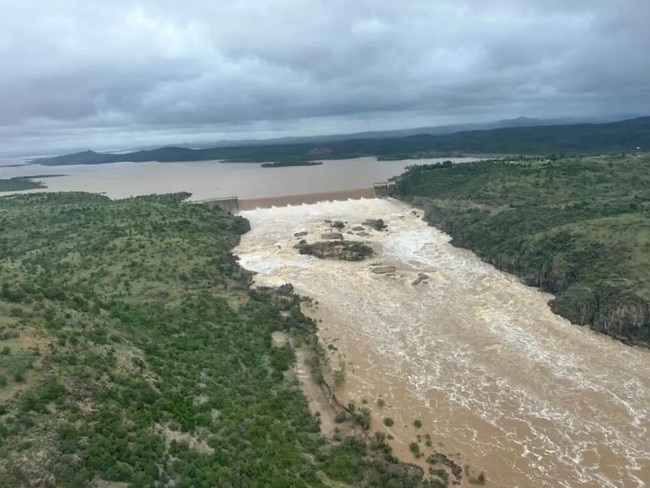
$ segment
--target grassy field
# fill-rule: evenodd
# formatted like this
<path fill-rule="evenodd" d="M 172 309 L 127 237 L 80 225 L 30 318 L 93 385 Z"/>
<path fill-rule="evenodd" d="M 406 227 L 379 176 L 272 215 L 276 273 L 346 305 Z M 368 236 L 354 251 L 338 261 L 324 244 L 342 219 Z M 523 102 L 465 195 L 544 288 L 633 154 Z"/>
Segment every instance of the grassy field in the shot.
<path fill-rule="evenodd" d="M 249 223 L 213 207 L 182 202 L 189 194 L 142 197 L 113 201 L 103 196 L 79 193 L 9 196 L 0 200 L 0 487 L 108 487 L 274 487 L 373 486 L 397 487 L 442 486 L 441 482 L 422 481 L 393 459 L 386 444 L 367 442 L 368 435 L 326 441 L 319 433 L 318 418 L 311 416 L 292 369 L 295 358 L 292 347 L 273 347 L 271 333 L 282 330 L 301 343 L 314 344 L 314 325 L 299 312 L 299 298 L 286 291 L 250 290 L 250 278 L 229 253 Z"/>
<path fill-rule="evenodd" d="M 414 167 L 398 179 L 397 194 L 401 198 L 426 208 L 427 221 L 452 235 L 454 244 L 471 249 L 499 268 L 520 275 L 525 282 L 556 294 L 552 308 L 575 323 L 588 325 L 597 330 L 629 342 L 650 345 L 650 155 L 621 155 L 556 158 L 552 160 L 520 158 L 516 161 L 493 161 L 453 166 L 449 164 Z"/>

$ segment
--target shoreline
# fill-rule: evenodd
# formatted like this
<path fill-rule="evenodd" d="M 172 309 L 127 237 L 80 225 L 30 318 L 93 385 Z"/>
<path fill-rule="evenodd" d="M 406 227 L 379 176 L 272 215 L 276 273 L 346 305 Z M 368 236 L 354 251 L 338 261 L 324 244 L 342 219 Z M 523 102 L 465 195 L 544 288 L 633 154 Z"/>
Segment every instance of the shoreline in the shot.
<path fill-rule="evenodd" d="M 551 296 L 547 304 L 549 310 L 553 313 L 569 322 L 572 326 L 579 327 L 585 327 L 597 335 L 605 337 L 629 347 L 650 351 L 650 343 L 645 342 L 632 338 L 620 335 L 611 334 L 596 328 L 593 323 L 588 323 L 580 324 L 576 322 L 562 309 L 556 305 L 559 294 L 545 290 L 540 286 L 533 284 L 527 282 L 524 275 L 520 269 L 503 266 L 497 261 L 488 259 L 480 254 L 480 249 L 467 245 L 458 244 L 458 241 L 450 231 L 442 226 L 438 226 L 430 222 L 428 218 L 428 211 L 425 202 L 414 200 L 404 200 L 395 195 L 395 199 L 423 212 L 423 219 L 429 226 L 451 236 L 450 244 L 456 248 L 465 250 L 470 252 L 477 256 L 481 261 L 494 267 L 500 271 L 515 276 L 523 284 L 534 288 L 541 292 Z"/>

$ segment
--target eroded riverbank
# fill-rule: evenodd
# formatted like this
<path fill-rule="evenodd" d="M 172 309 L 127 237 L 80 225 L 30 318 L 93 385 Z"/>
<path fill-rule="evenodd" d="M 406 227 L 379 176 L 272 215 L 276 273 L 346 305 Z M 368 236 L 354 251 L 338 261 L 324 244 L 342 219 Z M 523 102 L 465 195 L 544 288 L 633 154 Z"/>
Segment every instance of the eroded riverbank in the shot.
<path fill-rule="evenodd" d="M 468 251 L 452 247 L 446 235 L 426 225 L 410 207 L 395 201 L 361 200 L 249 211 L 242 214 L 251 221 L 252 228 L 235 251 L 244 267 L 256 272 L 257 285 L 292 283 L 298 293 L 314 298 L 320 305 L 309 313 L 321 320 L 319 334 L 334 368 L 345 363 L 345 382 L 337 394 L 343 402 L 352 401 L 373 410 L 373 431 L 380 430 L 395 436 L 392 445 L 403 461 L 416 461 L 408 446 L 420 436 L 419 449 L 426 455 L 436 449 L 477 471 L 485 470 L 489 486 L 641 487 L 650 480 L 650 458 L 648 406 L 650 402 L 650 354 L 571 324 L 548 310 L 549 297 L 484 263 Z M 308 231 L 307 239 L 316 239 L 329 227 L 326 218 L 349 222 L 343 233 L 369 218 L 381 218 L 389 225 L 386 231 L 365 230 L 368 235 L 354 238 L 370 241 L 378 254 L 372 259 L 358 263 L 320 260 L 296 252 L 294 232 Z M 371 264 L 395 265 L 395 273 L 373 273 Z M 393 419 L 392 427 L 384 426 L 383 418 Z M 429 277 L 414 284 L 422 272 Z M 426 434 L 430 434 L 432 446 L 426 446 Z M 419 429 L 414 426 L 415 419 L 423 423 Z"/>

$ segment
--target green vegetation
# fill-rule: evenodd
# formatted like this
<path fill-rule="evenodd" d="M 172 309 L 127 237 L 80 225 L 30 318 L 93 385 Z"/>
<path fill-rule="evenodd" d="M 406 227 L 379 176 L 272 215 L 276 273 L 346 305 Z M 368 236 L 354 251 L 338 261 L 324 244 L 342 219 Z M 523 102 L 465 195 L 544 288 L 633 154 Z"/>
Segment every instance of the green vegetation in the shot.
<path fill-rule="evenodd" d="M 380 155 L 376 157 L 380 161 L 390 161 L 410 159 L 423 159 L 446 158 L 455 158 L 464 157 L 463 153 L 455 151 L 438 151 L 430 150 L 432 151 L 398 153 L 386 155 Z"/>
<path fill-rule="evenodd" d="M 437 468 L 439 469 L 429 468 L 429 475 L 437 477 L 441 479 L 441 480 L 445 485 L 446 486 L 449 481 L 449 474 L 446 469 Z"/>
<path fill-rule="evenodd" d="M 414 422 L 414 426 L 416 429 L 420 429 L 422 426 L 422 422 L 419 420 L 415 420 Z"/>
<path fill-rule="evenodd" d="M 281 161 L 277 162 L 265 163 L 261 164 L 261 167 L 266 168 L 279 168 L 283 167 L 306 166 L 316 166 L 324 164 L 319 161 L 294 161 L 288 160 L 290 161 Z"/>
<path fill-rule="evenodd" d="M 0 192 L 7 192 L 29 190 L 29 189 L 46 188 L 46 185 L 41 182 L 36 181 L 30 177 L 14 177 L 12 178 L 0 179 Z"/>
<path fill-rule="evenodd" d="M 36 181 L 36 179 L 41 179 L 65 176 L 60 174 L 53 174 L 51 175 L 35 175 L 15 177 L 3 179 L 0 179 L 0 192 L 10 192 L 19 191 L 42 188 L 46 188 L 48 186 L 40 181 Z M 14 165 L 17 166 L 24 166 L 22 165 Z"/>
<path fill-rule="evenodd" d="M 333 371 L 334 387 L 335 389 L 339 389 L 345 384 L 347 375 L 346 372 L 345 362 L 339 359 L 339 366 Z"/>
<path fill-rule="evenodd" d="M 32 369 L 35 357 L 35 351 L 20 350 L 13 354 L 11 354 L 10 349 L 5 345 L 0 356 L 0 375 L 5 378 L 10 377 L 16 382 L 21 382 L 25 381 L 25 377 L 28 370 Z"/>
<path fill-rule="evenodd" d="M 385 426 L 390 427 L 394 425 L 394 422 L 392 418 L 387 417 L 383 419 L 383 422 Z"/>
<path fill-rule="evenodd" d="M 317 418 L 313 418 L 291 369 L 296 357 L 291 347 L 273 347 L 271 333 L 283 330 L 297 341 L 315 347 L 314 324 L 300 313 L 300 300 L 286 286 L 277 290 L 250 290 L 248 274 L 240 268 L 230 251 L 249 224 L 214 207 L 185 203 L 187 194 L 142 197 L 113 201 L 97 194 L 67 193 L 29 195 L 0 198 L 0 435 L 0 486 L 23 487 L 31 486 L 228 487 L 302 487 L 343 486 L 414 487 L 431 485 L 407 472 L 390 455 L 390 450 L 372 445 L 363 438 L 340 437 L 340 442 L 328 443 L 319 433 Z M 358 416 L 369 423 L 369 417 L 362 410 Z"/>
<path fill-rule="evenodd" d="M 153 161 L 165 162 L 223 160 L 234 162 L 249 162 L 272 161 L 279 163 L 320 159 L 343 159 L 376 155 L 379 159 L 388 160 L 430 157 L 447 157 L 440 154 L 477 153 L 506 154 L 545 154 L 556 152 L 572 154 L 584 152 L 633 151 L 639 146 L 645 148 L 650 147 L 650 116 L 606 124 L 580 124 L 525 127 L 515 127 L 487 130 L 468 131 L 439 135 L 424 134 L 401 137 L 377 139 L 366 139 L 362 138 L 318 143 L 305 143 L 262 145 L 192 149 L 176 147 L 166 147 L 123 154 L 107 154 L 90 151 L 37 160 L 40 164 L 51 165 L 80 164 L 97 164 L 130 161 L 136 162 Z"/>
<path fill-rule="evenodd" d="M 485 477 L 484 472 L 480 472 L 478 476 L 469 478 L 469 483 L 475 485 L 481 485 L 479 486 L 485 485 L 486 481 Z"/>
<path fill-rule="evenodd" d="M 419 458 L 421 456 L 419 444 L 416 442 L 411 442 L 409 445 L 409 449 L 413 455 L 417 458 Z"/>
<path fill-rule="evenodd" d="M 557 295 L 551 308 L 575 323 L 588 325 L 597 330 L 628 342 L 650 345 L 650 191 L 650 155 L 622 155 L 554 158 L 548 160 L 519 158 L 515 161 L 496 161 L 457 165 L 446 164 L 411 167 L 398 181 L 396 192 L 398 197 L 425 208 L 428 222 L 450 234 L 454 244 L 471 249 L 485 260 L 504 270 L 518 274 L 527 283 Z"/>

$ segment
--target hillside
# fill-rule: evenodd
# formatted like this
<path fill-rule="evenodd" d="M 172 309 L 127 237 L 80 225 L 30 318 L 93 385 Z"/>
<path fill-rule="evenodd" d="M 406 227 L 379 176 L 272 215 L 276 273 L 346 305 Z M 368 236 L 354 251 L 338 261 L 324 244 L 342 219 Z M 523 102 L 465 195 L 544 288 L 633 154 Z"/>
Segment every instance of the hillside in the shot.
<path fill-rule="evenodd" d="M 382 159 L 391 159 L 444 156 L 452 152 L 506 154 L 593 153 L 615 151 L 632 151 L 639 147 L 650 148 L 650 116 L 623 121 L 603 124 L 581 124 L 516 127 L 461 132 L 435 135 L 429 134 L 412 135 L 407 137 L 375 139 L 371 138 L 329 142 L 317 146 L 312 143 L 259 145 L 197 149 L 169 147 L 118 154 L 108 154 L 89 151 L 36 160 L 38 164 L 51 165 L 82 164 L 100 164 L 129 161 L 134 162 L 156 161 L 166 162 L 215 160 L 219 159 L 237 162 L 288 161 L 311 159 L 340 159 L 364 156 L 376 156 Z"/>
<path fill-rule="evenodd" d="M 64 193 L 0 198 L 0 487 L 209 487 L 444 486 L 414 478 L 408 465 L 397 464 L 381 439 L 369 445 L 364 436 L 323 438 L 293 373 L 294 353 L 290 346 L 273 347 L 271 333 L 283 330 L 298 342 L 315 348 L 314 324 L 299 312 L 299 299 L 287 290 L 250 290 L 250 277 L 229 253 L 249 224 L 245 220 L 204 205 L 183 203 L 188 194 L 141 197 L 114 201 L 102 196 L 82 193 Z M 357 433 L 361 429 L 355 423 L 345 429 Z"/>
<path fill-rule="evenodd" d="M 561 158 L 553 161 L 523 159 L 513 162 L 494 161 L 453 166 L 449 164 L 413 167 L 398 179 L 397 194 L 400 198 L 424 207 L 428 221 L 451 235 L 454 244 L 471 249 L 498 268 L 517 274 L 527 283 L 557 295 L 552 304 L 553 310 L 574 322 L 632 343 L 650 345 L 650 154 L 639 156 L 602 156 Z"/>

